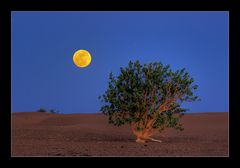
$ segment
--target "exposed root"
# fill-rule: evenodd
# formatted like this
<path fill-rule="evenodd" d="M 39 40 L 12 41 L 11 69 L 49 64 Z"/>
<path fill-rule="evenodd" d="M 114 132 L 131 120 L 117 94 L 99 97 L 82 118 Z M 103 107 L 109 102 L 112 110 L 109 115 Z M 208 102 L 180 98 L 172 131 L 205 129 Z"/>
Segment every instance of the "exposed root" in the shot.
<path fill-rule="evenodd" d="M 162 143 L 162 141 L 160 140 L 155 139 L 150 137 L 148 137 L 148 139 L 153 141 L 156 142 Z"/>
<path fill-rule="evenodd" d="M 145 137 L 147 138 L 142 139 L 144 138 L 137 138 L 136 141 L 138 143 L 142 143 L 142 144 L 146 142 L 146 140 L 150 140 L 155 142 L 162 143 L 162 142 L 163 141 L 159 140 L 149 137 Z"/>

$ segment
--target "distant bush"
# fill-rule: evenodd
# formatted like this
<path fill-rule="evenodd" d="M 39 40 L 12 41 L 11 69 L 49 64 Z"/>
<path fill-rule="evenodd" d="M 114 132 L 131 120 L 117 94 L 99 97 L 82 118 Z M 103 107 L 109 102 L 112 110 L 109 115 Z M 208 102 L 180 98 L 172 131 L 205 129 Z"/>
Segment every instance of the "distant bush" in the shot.
<path fill-rule="evenodd" d="M 41 108 L 36 111 L 38 112 L 47 112 L 53 114 L 60 114 L 60 112 L 58 110 L 52 109 L 51 108 L 48 112 L 46 109 L 42 108 Z"/>
<path fill-rule="evenodd" d="M 61 113 L 57 110 L 52 109 L 51 108 L 49 112 L 53 114 L 59 114 Z"/>
<path fill-rule="evenodd" d="M 38 112 L 45 112 L 47 111 L 43 108 L 41 108 L 36 111 Z"/>

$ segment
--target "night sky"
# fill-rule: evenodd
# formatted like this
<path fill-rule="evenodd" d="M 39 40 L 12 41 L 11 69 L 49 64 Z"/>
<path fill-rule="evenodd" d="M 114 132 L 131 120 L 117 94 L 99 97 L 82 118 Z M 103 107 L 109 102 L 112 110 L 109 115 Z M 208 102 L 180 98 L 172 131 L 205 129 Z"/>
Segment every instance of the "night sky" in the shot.
<path fill-rule="evenodd" d="M 119 68 L 127 65 L 130 60 L 134 61 L 138 59 L 143 64 L 158 61 L 162 62 L 164 65 L 169 64 L 174 71 L 184 67 L 195 80 L 195 84 L 199 85 L 199 89 L 196 93 L 201 99 L 201 101 L 190 103 L 185 103 L 183 107 L 189 108 L 189 112 L 219 112 L 228 111 L 228 12 L 12 12 L 12 83 L 12 112 L 22 112 L 35 111 L 41 107 L 48 109 L 54 109 L 58 110 L 62 113 L 92 113 L 99 112 L 101 103 L 98 99 L 98 96 L 103 94 L 107 87 L 108 76 L 111 71 L 115 75 L 119 72 Z M 73 64 L 72 57 L 74 52 L 80 49 L 84 49 L 89 51 L 92 57 L 92 62 L 87 68 L 79 68 Z"/>

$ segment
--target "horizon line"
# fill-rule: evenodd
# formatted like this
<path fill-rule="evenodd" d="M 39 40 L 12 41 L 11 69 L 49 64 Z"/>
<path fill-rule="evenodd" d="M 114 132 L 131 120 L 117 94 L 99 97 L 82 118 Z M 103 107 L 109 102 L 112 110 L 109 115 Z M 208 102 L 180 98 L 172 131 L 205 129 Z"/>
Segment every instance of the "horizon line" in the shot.
<path fill-rule="evenodd" d="M 104 114 L 101 112 L 80 112 L 66 113 L 60 113 L 62 112 L 58 113 L 52 113 L 48 111 L 44 112 L 32 111 L 19 111 L 15 112 L 10 112 L 13 113 L 41 113 L 56 114 Z M 185 112 L 182 114 L 187 114 L 191 113 L 189 114 L 195 113 L 193 114 L 200 113 L 229 113 L 229 111 L 206 111 L 204 112 Z"/>

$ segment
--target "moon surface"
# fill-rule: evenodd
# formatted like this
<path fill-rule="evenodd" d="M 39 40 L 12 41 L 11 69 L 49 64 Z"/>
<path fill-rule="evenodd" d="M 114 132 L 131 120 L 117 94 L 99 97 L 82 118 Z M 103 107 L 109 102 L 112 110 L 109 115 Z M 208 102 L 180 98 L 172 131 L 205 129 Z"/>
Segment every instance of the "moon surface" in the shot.
<path fill-rule="evenodd" d="M 87 67 L 91 62 L 91 57 L 90 53 L 86 50 L 79 50 L 75 52 L 73 56 L 73 61 L 76 66 L 82 68 Z"/>

